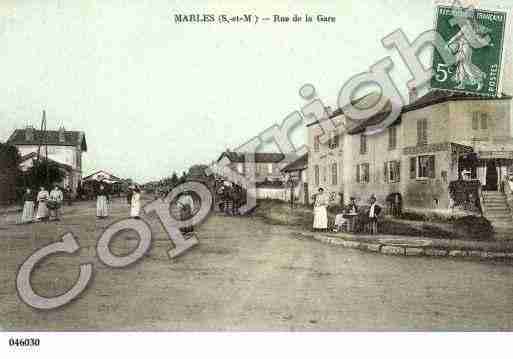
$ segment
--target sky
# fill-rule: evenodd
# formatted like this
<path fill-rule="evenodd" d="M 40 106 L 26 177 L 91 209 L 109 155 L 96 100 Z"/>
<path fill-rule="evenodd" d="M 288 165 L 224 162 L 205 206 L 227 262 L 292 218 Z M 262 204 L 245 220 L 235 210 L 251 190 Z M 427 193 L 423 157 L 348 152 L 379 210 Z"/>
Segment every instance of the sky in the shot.
<path fill-rule="evenodd" d="M 405 94 L 409 72 L 394 50 L 384 49 L 381 39 L 400 27 L 411 41 L 422 32 L 432 28 L 434 20 L 434 2 L 429 0 L 283 1 L 218 1 L 106 0 L 102 1 L 26 0 L 1 0 L 0 8 L 0 141 L 6 141 L 15 128 L 40 125 L 42 111 L 46 110 L 49 129 L 65 128 L 85 132 L 89 150 L 83 157 L 83 176 L 103 169 L 123 178 L 129 177 L 141 182 L 158 179 L 187 169 L 192 165 L 214 161 L 225 148 L 235 148 L 306 104 L 297 92 L 303 84 L 312 83 L 325 104 L 335 108 L 338 93 L 346 80 L 389 55 L 395 64 L 391 74 L 399 89 Z M 254 14 L 264 17 L 276 14 L 287 16 L 310 14 L 336 17 L 336 23 L 201 24 L 194 23 L 180 24 L 174 22 L 174 14 Z M 299 128 L 292 137 L 296 146 L 304 143 L 306 130 Z M 496 0 L 493 4 L 503 7 L 509 2 Z"/>

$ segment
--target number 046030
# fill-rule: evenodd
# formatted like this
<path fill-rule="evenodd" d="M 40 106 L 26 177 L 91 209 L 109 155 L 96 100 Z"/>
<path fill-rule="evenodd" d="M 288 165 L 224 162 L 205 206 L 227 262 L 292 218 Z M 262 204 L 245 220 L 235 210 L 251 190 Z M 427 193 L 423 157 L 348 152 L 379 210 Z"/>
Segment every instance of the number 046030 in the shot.
<path fill-rule="evenodd" d="M 9 346 L 22 347 L 28 347 L 39 346 L 40 344 L 40 339 L 38 338 L 10 338 L 9 341 Z"/>

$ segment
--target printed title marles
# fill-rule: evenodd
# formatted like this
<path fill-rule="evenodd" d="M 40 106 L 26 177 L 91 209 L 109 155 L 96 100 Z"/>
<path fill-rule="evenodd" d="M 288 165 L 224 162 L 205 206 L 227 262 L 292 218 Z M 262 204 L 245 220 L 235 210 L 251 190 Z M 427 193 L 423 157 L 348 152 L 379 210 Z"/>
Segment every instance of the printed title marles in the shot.
<path fill-rule="evenodd" d="M 216 20 L 216 15 L 214 14 L 174 14 L 174 22 L 177 23 L 194 23 L 215 22 Z"/>
<path fill-rule="evenodd" d="M 223 22 L 251 22 L 258 21 L 258 16 L 250 14 L 247 14 L 232 16 L 225 14 L 220 15 L 212 14 L 174 14 L 174 23 L 209 23 L 218 21 Z M 289 22 L 302 22 L 300 21 L 312 22 L 313 17 L 308 15 L 302 16 L 296 14 L 292 17 L 288 16 L 274 15 L 271 17 L 265 17 L 264 20 L 271 20 L 278 23 Z M 315 18 L 317 22 L 326 23 L 332 23 L 336 22 L 336 18 L 332 16 L 318 15 Z"/>

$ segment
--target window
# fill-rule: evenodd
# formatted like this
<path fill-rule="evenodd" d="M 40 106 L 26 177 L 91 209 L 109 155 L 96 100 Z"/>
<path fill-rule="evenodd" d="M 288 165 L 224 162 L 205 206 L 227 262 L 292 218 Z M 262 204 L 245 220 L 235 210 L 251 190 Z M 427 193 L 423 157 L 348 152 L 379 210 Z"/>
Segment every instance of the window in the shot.
<path fill-rule="evenodd" d="M 473 112 L 472 115 L 472 129 L 474 130 L 478 130 L 480 126 L 481 130 L 484 130 L 488 128 L 488 115 L 487 113 L 479 112 Z"/>
<path fill-rule="evenodd" d="M 426 155 L 424 156 L 419 156 L 418 159 L 418 170 L 417 177 L 420 178 L 435 178 L 435 156 L 433 155 Z"/>
<path fill-rule="evenodd" d="M 367 139 L 365 134 L 361 134 L 360 137 L 360 154 L 366 154 L 367 152 Z"/>
<path fill-rule="evenodd" d="M 481 116 L 481 129 L 487 129 L 488 123 L 487 119 L 488 121 L 487 115 L 486 113 L 482 113 Z"/>
<path fill-rule="evenodd" d="M 314 151 L 317 152 L 319 151 L 320 143 L 320 137 L 321 136 L 318 135 L 314 136 Z"/>
<path fill-rule="evenodd" d="M 479 124 L 479 113 L 477 112 L 473 112 L 472 117 L 472 129 L 474 130 L 478 130 Z"/>
<path fill-rule="evenodd" d="M 389 140 L 389 150 L 391 150 L 396 149 L 397 143 L 397 127 L 395 126 L 391 127 L 390 126 L 388 130 Z"/>
<path fill-rule="evenodd" d="M 332 163 L 331 168 L 332 185 L 337 185 L 338 179 L 338 168 L 337 163 Z"/>
<path fill-rule="evenodd" d="M 418 146 L 427 145 L 428 141 L 427 140 L 427 119 L 421 119 L 417 120 L 417 144 Z"/>
<path fill-rule="evenodd" d="M 364 163 L 356 166 L 356 181 L 359 183 L 368 183 L 370 178 L 369 173 L 369 163 Z"/>
<path fill-rule="evenodd" d="M 315 185 L 318 186 L 319 186 L 319 165 L 315 165 L 314 167 L 314 171 Z"/>
<path fill-rule="evenodd" d="M 329 140 L 328 145 L 329 148 L 332 149 L 337 148 L 339 145 L 339 136 L 337 135 L 332 135 Z"/>
<path fill-rule="evenodd" d="M 401 166 L 400 165 L 400 161 L 390 161 L 385 163 L 386 174 L 385 172 L 386 183 L 387 182 L 392 183 L 401 181 L 400 180 L 400 170 Z"/>
<path fill-rule="evenodd" d="M 244 163 L 237 163 L 237 169 L 238 173 L 242 174 L 244 169 L 243 164 Z"/>
<path fill-rule="evenodd" d="M 322 169 L 322 182 L 323 184 L 327 184 L 327 166 L 323 166 Z"/>
<path fill-rule="evenodd" d="M 417 175 L 417 168 L 416 164 L 417 162 L 417 158 L 415 157 L 410 157 L 410 179 L 415 179 Z"/>
<path fill-rule="evenodd" d="M 273 163 L 268 163 L 267 168 L 269 176 L 270 175 L 274 174 L 273 173 Z"/>

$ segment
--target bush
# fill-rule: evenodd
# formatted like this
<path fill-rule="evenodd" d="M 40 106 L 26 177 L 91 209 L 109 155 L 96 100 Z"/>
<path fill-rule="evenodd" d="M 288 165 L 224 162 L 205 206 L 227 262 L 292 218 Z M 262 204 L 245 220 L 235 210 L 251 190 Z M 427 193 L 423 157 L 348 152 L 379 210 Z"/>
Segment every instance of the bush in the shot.
<path fill-rule="evenodd" d="M 463 238 L 467 237 L 473 239 L 488 240 L 492 238 L 494 233 L 493 228 L 489 220 L 484 217 L 479 217 L 470 215 L 468 216 L 462 217 L 455 220 L 453 224 L 454 231 L 459 234 Z"/>
<path fill-rule="evenodd" d="M 401 219 L 413 221 L 433 222 L 448 223 L 452 223 L 458 218 L 458 214 L 453 214 L 438 212 L 433 211 L 423 212 L 412 210 L 403 211 L 399 217 Z"/>

